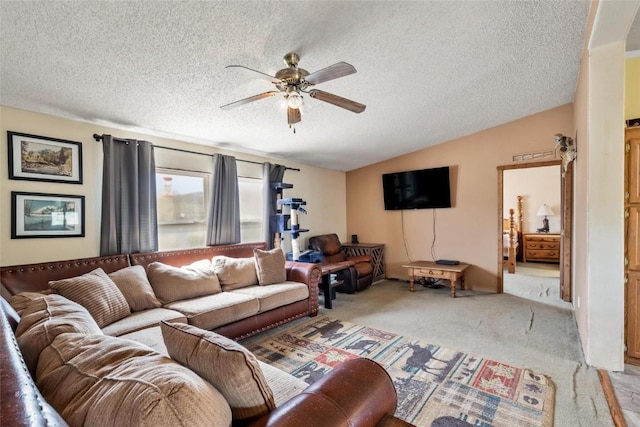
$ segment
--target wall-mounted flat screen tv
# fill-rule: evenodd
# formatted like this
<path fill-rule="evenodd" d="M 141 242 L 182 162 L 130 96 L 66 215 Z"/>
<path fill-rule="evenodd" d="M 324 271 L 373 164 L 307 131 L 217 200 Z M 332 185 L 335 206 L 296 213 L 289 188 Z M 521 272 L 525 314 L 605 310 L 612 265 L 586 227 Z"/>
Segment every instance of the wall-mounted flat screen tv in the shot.
<path fill-rule="evenodd" d="M 385 174 L 382 176 L 383 185 L 385 210 L 427 209 L 436 208 L 451 208 L 450 182 L 449 167 L 434 168 Z"/>

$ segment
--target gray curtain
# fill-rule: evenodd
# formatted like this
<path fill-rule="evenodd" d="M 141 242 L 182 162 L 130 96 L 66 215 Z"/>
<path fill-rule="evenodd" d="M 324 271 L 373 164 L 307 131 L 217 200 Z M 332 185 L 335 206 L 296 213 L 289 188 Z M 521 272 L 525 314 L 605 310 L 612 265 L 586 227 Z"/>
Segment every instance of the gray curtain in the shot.
<path fill-rule="evenodd" d="M 276 214 L 277 206 L 277 193 L 272 185 L 273 183 L 282 182 L 286 168 L 285 166 L 266 162 L 263 165 L 263 197 L 264 209 L 263 207 L 264 240 L 267 244 L 269 248 L 273 248 L 274 235 L 276 230 L 272 229 L 271 217 Z"/>
<path fill-rule="evenodd" d="M 213 165 L 212 180 L 209 215 L 209 219 L 207 229 L 207 245 L 219 245 L 237 243 L 241 242 L 240 223 L 239 192 L 238 186 L 236 160 L 233 156 L 215 154 L 213 157 Z"/>
<path fill-rule="evenodd" d="M 103 135 L 102 140 L 104 157 L 103 164 L 102 207 L 100 251 L 101 256 L 139 252 L 158 251 L 158 244 L 156 198 L 155 163 L 153 145 L 148 141 L 126 140 L 116 140 L 110 135 Z"/>

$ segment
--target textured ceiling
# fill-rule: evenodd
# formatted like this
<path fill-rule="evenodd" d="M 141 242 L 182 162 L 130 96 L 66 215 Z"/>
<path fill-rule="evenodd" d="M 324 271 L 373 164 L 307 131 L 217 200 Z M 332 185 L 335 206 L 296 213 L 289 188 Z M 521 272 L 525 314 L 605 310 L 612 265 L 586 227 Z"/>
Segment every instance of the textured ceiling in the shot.
<path fill-rule="evenodd" d="M 271 156 L 336 170 L 347 171 L 458 137 L 573 101 L 589 5 L 588 0 L 554 1 L 386 1 L 330 2 L 320 1 L 156 2 L 36 1 L 0 2 L 1 100 L 2 105 L 245 152 Z M 317 88 L 366 104 L 367 110 L 359 115 L 306 96 L 304 115 L 294 134 L 288 127 L 281 97 L 272 97 L 223 112 L 219 106 L 273 89 L 268 81 L 252 78 L 224 66 L 237 63 L 272 75 L 283 66 L 282 56 L 293 50 L 301 55 L 300 66 L 312 72 L 343 60 L 357 67 L 357 74 L 319 84 Z"/>
<path fill-rule="evenodd" d="M 627 37 L 626 44 L 626 51 L 640 51 L 640 9 L 637 14 L 630 30 Z"/>

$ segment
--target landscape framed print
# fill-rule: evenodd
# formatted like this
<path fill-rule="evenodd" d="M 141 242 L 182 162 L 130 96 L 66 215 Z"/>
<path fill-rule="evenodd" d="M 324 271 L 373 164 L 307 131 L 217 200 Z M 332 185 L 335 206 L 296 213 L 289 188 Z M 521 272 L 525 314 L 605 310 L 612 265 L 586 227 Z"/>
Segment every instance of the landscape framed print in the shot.
<path fill-rule="evenodd" d="M 18 192 L 11 192 L 11 239 L 30 238 L 76 237 L 85 237 L 85 196 Z"/>
<path fill-rule="evenodd" d="M 82 144 L 78 142 L 8 131 L 8 147 L 9 179 L 20 180 L 43 181 L 76 184 L 82 184 Z"/>

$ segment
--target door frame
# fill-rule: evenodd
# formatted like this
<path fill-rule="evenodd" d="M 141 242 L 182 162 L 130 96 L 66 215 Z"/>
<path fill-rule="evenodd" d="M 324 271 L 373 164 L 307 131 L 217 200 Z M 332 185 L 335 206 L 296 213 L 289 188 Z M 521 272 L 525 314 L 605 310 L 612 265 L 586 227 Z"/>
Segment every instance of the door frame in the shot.
<path fill-rule="evenodd" d="M 549 166 L 560 166 L 561 170 L 560 179 L 561 201 L 560 262 L 560 291 L 561 299 L 568 302 L 572 301 L 572 242 L 573 194 L 573 164 L 569 163 L 565 169 L 560 159 L 551 161 L 545 161 L 515 164 L 498 166 L 498 208 L 497 212 L 498 226 L 498 284 L 497 289 L 498 293 L 504 293 L 503 250 L 503 224 L 504 192 L 503 187 L 505 170 L 520 169 Z"/>

